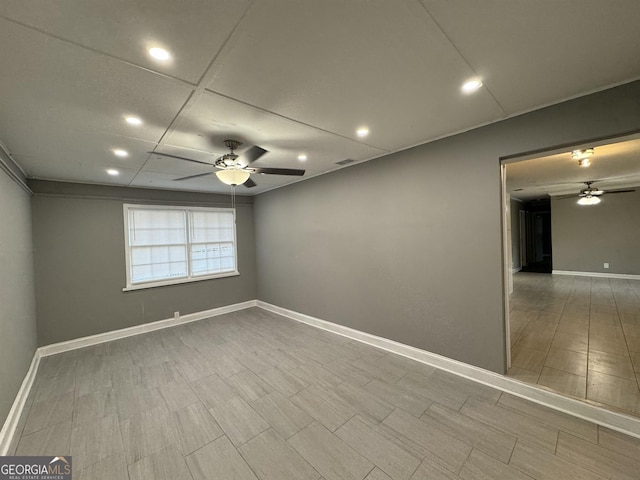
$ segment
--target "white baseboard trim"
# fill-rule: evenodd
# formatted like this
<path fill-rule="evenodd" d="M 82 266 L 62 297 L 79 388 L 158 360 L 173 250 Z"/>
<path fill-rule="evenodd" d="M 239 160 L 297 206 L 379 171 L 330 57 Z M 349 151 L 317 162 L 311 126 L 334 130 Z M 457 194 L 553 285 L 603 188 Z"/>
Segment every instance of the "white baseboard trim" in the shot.
<path fill-rule="evenodd" d="M 35 350 L 33 358 L 30 367 L 24 379 L 7 417 L 0 433 L 0 456 L 6 456 L 8 452 L 25 405 L 33 384 L 39 364 L 41 356 L 38 350 Z"/>
<path fill-rule="evenodd" d="M 107 332 L 40 347 L 38 350 L 41 356 L 47 356 L 111 341 L 171 327 L 200 320 L 207 318 L 237 311 L 256 306 L 256 300 L 251 300 L 245 302 L 219 307 L 208 310 L 183 315 L 177 318 L 172 318 Z"/>
<path fill-rule="evenodd" d="M 521 271 L 522 269 L 522 267 L 518 267 L 516 268 L 512 268 L 512 273 L 517 273 Z"/>
<path fill-rule="evenodd" d="M 256 306 L 297 321 L 368 344 L 387 351 L 401 355 L 494 388 L 568 414 L 606 427 L 640 439 L 640 419 L 608 410 L 574 399 L 560 395 L 484 369 L 397 342 L 280 307 L 258 300 Z"/>
<path fill-rule="evenodd" d="M 628 274 L 605 273 L 593 272 L 567 271 L 561 270 L 552 270 L 552 274 L 557 275 L 581 276 L 590 277 L 614 278 L 619 279 L 625 279 L 640 280 L 640 275 Z"/>

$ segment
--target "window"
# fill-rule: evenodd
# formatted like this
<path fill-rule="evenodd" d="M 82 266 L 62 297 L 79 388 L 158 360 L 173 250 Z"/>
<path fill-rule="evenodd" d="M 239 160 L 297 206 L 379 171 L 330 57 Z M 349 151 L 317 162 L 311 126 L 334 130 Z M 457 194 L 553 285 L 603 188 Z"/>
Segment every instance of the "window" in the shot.
<path fill-rule="evenodd" d="M 124 290 L 129 290 L 229 276 L 238 274 L 237 267 L 235 221 L 235 213 L 234 209 L 214 208 L 176 207 L 124 204 L 127 284 Z"/>

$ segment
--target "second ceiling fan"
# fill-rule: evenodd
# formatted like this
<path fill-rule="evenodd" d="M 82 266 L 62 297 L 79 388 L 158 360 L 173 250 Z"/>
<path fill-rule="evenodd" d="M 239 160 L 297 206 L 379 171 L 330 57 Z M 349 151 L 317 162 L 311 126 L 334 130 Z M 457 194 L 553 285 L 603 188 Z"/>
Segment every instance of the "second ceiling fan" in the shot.
<path fill-rule="evenodd" d="M 248 188 L 255 187 L 256 183 L 250 178 L 250 174 L 269 174 L 295 176 L 303 176 L 306 170 L 284 168 L 254 167 L 249 165 L 267 153 L 268 151 L 258 146 L 253 146 L 240 155 L 236 154 L 235 150 L 239 148 L 242 143 L 235 140 L 225 140 L 224 142 L 230 152 L 217 158 L 214 163 L 210 163 L 202 161 L 160 152 L 148 152 L 158 155 L 210 166 L 215 168 L 208 172 L 174 179 L 174 181 L 180 181 L 210 175 L 215 173 L 219 180 L 228 185 L 243 185 Z"/>
<path fill-rule="evenodd" d="M 577 196 L 579 197 L 578 204 L 583 205 L 595 205 L 601 202 L 599 197 L 605 194 L 624 193 L 634 192 L 634 189 L 602 190 L 596 187 L 592 186 L 595 181 L 587 181 L 582 183 L 586 184 L 586 188 L 581 189 Z M 571 195 L 564 195 L 557 198 L 567 198 L 574 197 L 577 195 L 573 194 Z"/>

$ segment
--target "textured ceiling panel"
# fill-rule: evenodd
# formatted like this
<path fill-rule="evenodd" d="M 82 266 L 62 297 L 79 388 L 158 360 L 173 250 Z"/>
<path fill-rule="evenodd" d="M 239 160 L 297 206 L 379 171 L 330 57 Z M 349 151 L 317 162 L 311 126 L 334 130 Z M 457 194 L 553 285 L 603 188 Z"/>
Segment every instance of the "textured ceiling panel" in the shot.
<path fill-rule="evenodd" d="M 210 162 L 226 151 L 222 141 L 230 137 L 269 151 L 255 166 L 307 169 L 306 179 L 341 167 L 335 163 L 347 159 L 364 161 L 532 109 L 640 78 L 640 34 L 640 3 L 636 0 L 482 0 L 335 0 L 308 2 L 297 0 L 117 0 L 113 3 L 81 0 L 5 0 L 0 3 L 0 142 L 31 177 L 93 183 L 111 183 L 216 192 L 229 190 L 213 176 L 176 183 L 173 178 L 201 173 L 210 167 L 177 160 L 169 161 L 147 153 L 154 150 Z M 276 175 L 256 177 L 259 186 L 241 193 L 254 194 L 301 179 Z M 173 54 L 172 61 L 157 63 L 146 54 L 150 45 L 163 46 Z M 481 76 L 484 86 L 471 95 L 461 94 L 461 83 L 473 76 Z M 126 115 L 140 116 L 144 124 L 135 127 L 123 122 Z M 370 136 L 361 139 L 354 133 L 359 126 L 369 126 Z M 113 156 L 115 147 L 130 151 L 126 159 Z M 109 167 L 121 170 L 119 176 L 107 177 Z M 304 163 L 298 160 L 300 153 L 309 157 Z"/>
<path fill-rule="evenodd" d="M 640 24 L 640 2 L 636 0 L 558 0 L 515 1 L 493 0 L 474 1 L 462 0 L 423 0 L 429 11 L 469 63 L 484 79 L 485 84 L 509 115 L 533 109 L 622 81 L 640 77 L 640 36 L 637 29 Z"/>
<path fill-rule="evenodd" d="M 367 125 L 371 132 L 367 143 L 387 150 L 395 150 L 501 117 L 502 113 L 490 96 L 483 91 L 471 98 L 460 93 L 461 84 L 474 74 L 417 1 L 381 2 L 307 2 L 270 0 L 256 3 L 249 12 L 233 38 L 214 66 L 214 75 L 208 87 L 212 90 L 347 137 L 354 137 L 358 126 Z"/>
<path fill-rule="evenodd" d="M 199 0 L 116 0 L 112 1 L 56 0 L 39 1 L 29 0 L 3 0 L 0 4 L 0 15 L 47 33 L 144 67 L 192 82 L 197 82 L 247 8 L 250 0 L 203 1 Z M 154 62 L 146 53 L 151 46 L 159 46 L 171 51 L 174 60 L 164 63 Z"/>

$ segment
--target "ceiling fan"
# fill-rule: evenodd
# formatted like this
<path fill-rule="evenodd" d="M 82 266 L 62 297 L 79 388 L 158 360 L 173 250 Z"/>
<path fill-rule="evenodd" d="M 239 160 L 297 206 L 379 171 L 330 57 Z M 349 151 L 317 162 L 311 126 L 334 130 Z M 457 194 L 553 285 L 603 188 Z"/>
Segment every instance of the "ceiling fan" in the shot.
<path fill-rule="evenodd" d="M 250 174 L 270 174 L 296 176 L 303 176 L 306 170 L 281 168 L 253 167 L 249 165 L 268 152 L 259 146 L 253 146 L 240 155 L 236 154 L 235 150 L 239 148 L 242 143 L 235 140 L 225 140 L 224 142 L 230 152 L 217 158 L 214 163 L 210 163 L 175 155 L 159 152 L 148 152 L 153 154 L 190 162 L 207 165 L 215 168 L 208 172 L 174 179 L 174 181 L 180 181 L 210 175 L 215 173 L 219 180 L 228 185 L 243 185 L 248 188 L 256 187 L 256 183 L 250 178 Z"/>
<path fill-rule="evenodd" d="M 583 183 L 587 186 L 581 190 L 578 194 L 579 199 L 578 202 L 581 205 L 593 205 L 597 204 L 601 201 L 599 197 L 605 194 L 621 193 L 625 193 L 634 192 L 634 189 L 603 190 L 596 187 L 592 186 L 595 181 L 587 181 Z M 573 194 L 559 197 L 560 198 L 566 198 L 573 197 Z"/>

